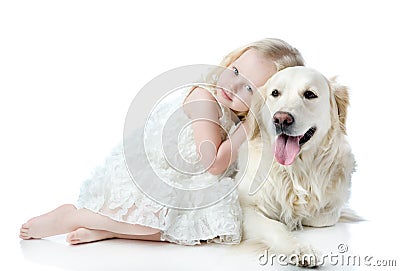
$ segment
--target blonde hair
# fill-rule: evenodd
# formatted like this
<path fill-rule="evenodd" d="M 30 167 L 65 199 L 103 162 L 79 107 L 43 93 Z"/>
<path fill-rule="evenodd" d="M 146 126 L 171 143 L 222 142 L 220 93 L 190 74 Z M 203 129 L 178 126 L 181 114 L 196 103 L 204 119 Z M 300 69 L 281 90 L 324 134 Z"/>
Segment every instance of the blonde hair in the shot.
<path fill-rule="evenodd" d="M 268 38 L 251 43 L 230 53 L 222 60 L 221 65 L 228 65 L 228 66 L 238 58 L 245 52 L 251 48 L 257 49 L 258 51 L 262 52 L 264 56 L 272 61 L 275 65 L 277 72 L 285 68 L 295 66 L 304 66 L 305 62 L 300 52 L 285 41 L 273 38 Z M 238 115 L 240 119 L 248 118 L 248 123 L 250 132 L 249 139 L 253 139 L 260 134 L 257 117 L 255 116 L 259 111 L 264 100 L 259 98 L 252 102 L 250 110 L 246 114 Z M 252 114 L 248 114 L 251 110 Z"/>
<path fill-rule="evenodd" d="M 219 66 L 227 67 L 230 65 L 237 59 L 245 52 L 250 49 L 255 49 L 262 53 L 263 53 L 264 57 L 270 59 L 275 64 L 277 72 L 287 67 L 296 66 L 304 66 L 305 64 L 304 60 L 299 51 L 286 42 L 282 40 L 273 38 L 266 38 L 246 45 L 235 50 L 230 53 L 224 57 Z"/>
<path fill-rule="evenodd" d="M 275 65 L 277 72 L 287 67 L 296 66 L 305 66 L 304 60 L 300 52 L 295 48 L 286 42 L 282 40 L 274 38 L 266 38 L 261 40 L 250 43 L 235 50 L 230 53 L 223 58 L 219 65 L 223 67 L 228 67 L 244 53 L 250 49 L 255 49 L 262 53 L 264 57 L 272 61 Z M 220 72 L 222 71 L 221 68 L 217 68 L 213 71 L 207 76 L 205 80 L 208 84 L 215 85 Z M 243 120 L 246 116 L 248 112 L 235 112 L 239 119 Z M 193 87 L 189 92 L 186 97 L 190 95 L 190 93 L 197 87 Z"/>
<path fill-rule="evenodd" d="M 227 55 L 223 59 L 219 66 L 228 67 L 244 53 L 250 49 L 255 49 L 262 53 L 264 57 L 272 61 L 276 67 L 276 71 L 279 71 L 287 67 L 296 66 L 304 66 L 305 64 L 304 60 L 300 52 L 295 48 L 286 42 L 282 40 L 274 38 L 266 38 L 261 40 L 253 42 L 242 47 L 238 48 Z M 242 121 L 245 118 L 248 112 L 238 112 L 237 115 Z M 210 79 L 215 82 L 215 79 L 207 78 Z"/>

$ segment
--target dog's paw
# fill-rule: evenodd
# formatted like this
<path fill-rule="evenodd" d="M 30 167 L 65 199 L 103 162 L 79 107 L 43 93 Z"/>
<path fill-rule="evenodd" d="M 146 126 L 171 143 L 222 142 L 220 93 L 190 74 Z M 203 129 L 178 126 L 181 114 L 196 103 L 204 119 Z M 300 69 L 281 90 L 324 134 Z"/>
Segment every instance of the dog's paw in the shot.
<path fill-rule="evenodd" d="M 305 267 L 312 268 L 320 266 L 322 262 L 321 259 L 321 253 L 310 245 L 304 245 L 300 244 L 296 248 L 289 257 L 289 262 L 294 265 L 301 267 Z"/>

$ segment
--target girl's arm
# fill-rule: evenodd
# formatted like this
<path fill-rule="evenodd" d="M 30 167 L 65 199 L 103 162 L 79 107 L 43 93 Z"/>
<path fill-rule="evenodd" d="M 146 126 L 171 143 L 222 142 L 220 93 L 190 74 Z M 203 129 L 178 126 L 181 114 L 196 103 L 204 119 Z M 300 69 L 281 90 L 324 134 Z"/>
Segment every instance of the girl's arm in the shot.
<path fill-rule="evenodd" d="M 246 138 L 246 134 L 243 125 L 240 125 L 230 137 L 222 143 L 221 136 L 219 117 L 220 108 L 215 99 L 207 90 L 198 87 L 189 94 L 184 104 L 184 109 L 187 115 L 193 120 L 192 127 L 197 150 L 200 156 L 200 160 L 209 173 L 216 175 L 221 174 L 228 168 L 231 163 L 237 159 L 237 153 L 240 146 Z"/>
<path fill-rule="evenodd" d="M 216 175 L 223 173 L 230 165 L 232 163 L 238 158 L 238 151 L 240 147 L 246 138 L 246 121 L 238 123 L 240 124 L 233 133 L 224 141 L 223 141 L 218 149 L 217 156 L 214 163 L 210 169 L 209 172 Z"/>

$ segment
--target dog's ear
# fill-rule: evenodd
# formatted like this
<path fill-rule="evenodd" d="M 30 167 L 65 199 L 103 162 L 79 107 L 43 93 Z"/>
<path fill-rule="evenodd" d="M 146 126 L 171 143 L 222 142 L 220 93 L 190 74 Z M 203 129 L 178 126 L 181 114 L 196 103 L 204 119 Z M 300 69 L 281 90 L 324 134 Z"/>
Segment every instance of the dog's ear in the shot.
<path fill-rule="evenodd" d="M 348 87 L 341 85 L 340 84 L 336 82 L 336 77 L 334 77 L 329 80 L 334 99 L 336 104 L 338 116 L 340 124 L 340 127 L 343 132 L 346 133 L 346 127 L 347 111 L 349 104 L 349 94 Z"/>

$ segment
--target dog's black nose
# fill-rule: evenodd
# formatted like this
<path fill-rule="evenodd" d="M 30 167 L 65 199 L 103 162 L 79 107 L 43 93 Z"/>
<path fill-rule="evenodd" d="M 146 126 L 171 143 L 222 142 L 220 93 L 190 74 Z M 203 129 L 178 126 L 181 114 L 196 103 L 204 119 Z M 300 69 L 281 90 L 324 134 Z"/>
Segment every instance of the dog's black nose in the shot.
<path fill-rule="evenodd" d="M 274 114 L 273 119 L 275 126 L 280 128 L 284 128 L 288 127 L 294 123 L 294 118 L 290 113 L 286 112 L 279 111 Z"/>

